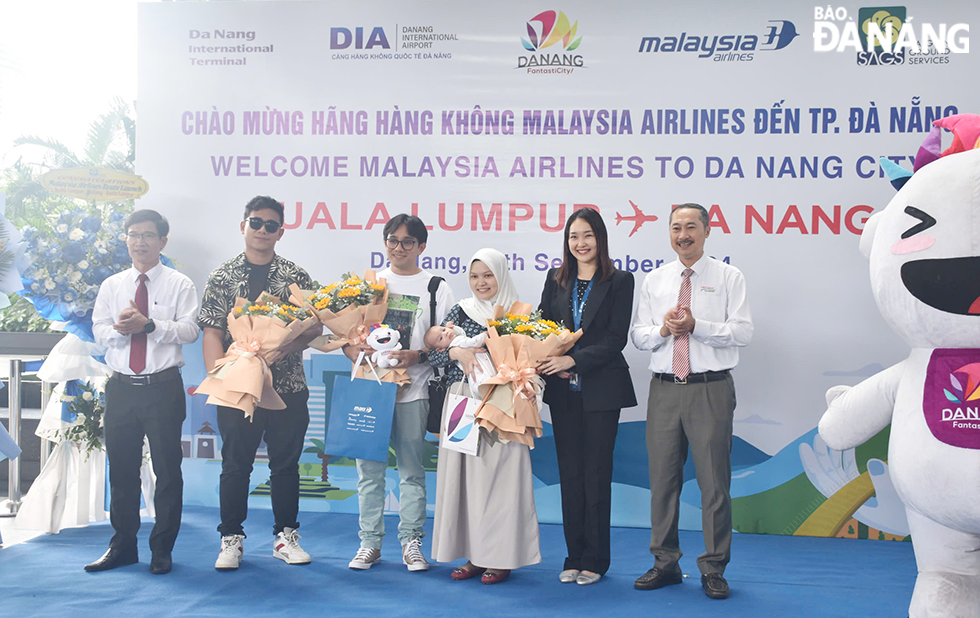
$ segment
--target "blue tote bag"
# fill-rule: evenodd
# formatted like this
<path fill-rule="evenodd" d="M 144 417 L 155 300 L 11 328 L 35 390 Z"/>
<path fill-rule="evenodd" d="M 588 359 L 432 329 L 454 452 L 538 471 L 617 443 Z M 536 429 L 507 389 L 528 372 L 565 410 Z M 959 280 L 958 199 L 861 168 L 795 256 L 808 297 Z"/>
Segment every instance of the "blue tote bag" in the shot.
<path fill-rule="evenodd" d="M 329 423 L 324 448 L 326 453 L 336 456 L 387 462 L 389 445 L 397 390 L 397 386 L 393 383 L 358 378 L 354 379 L 341 375 L 336 377 L 329 412 Z"/>

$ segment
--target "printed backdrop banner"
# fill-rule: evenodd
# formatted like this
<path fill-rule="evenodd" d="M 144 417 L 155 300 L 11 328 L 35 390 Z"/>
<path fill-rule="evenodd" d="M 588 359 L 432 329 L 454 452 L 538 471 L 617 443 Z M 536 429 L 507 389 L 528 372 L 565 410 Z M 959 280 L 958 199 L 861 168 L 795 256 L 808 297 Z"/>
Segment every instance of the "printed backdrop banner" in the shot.
<path fill-rule="evenodd" d="M 868 264 L 858 251 L 858 238 L 870 213 L 886 205 L 893 191 L 876 163 L 884 155 L 908 168 L 933 119 L 958 112 L 980 112 L 977 53 L 969 51 L 970 27 L 980 16 L 980 4 L 966 0 L 881 7 L 853 3 L 823 8 L 774 0 L 735 5 L 712 2 L 496 2 L 488 4 L 404 1 L 157 3 L 140 5 L 138 172 L 151 186 L 138 205 L 163 211 L 173 224 L 168 250 L 202 290 L 209 271 L 241 250 L 240 224 L 244 204 L 254 195 L 271 195 L 285 204 L 286 232 L 277 250 L 325 283 L 348 271 L 384 268 L 383 224 L 397 212 L 416 212 L 431 229 L 421 266 L 448 279 L 458 299 L 468 294 L 465 263 L 478 247 L 491 246 L 507 254 L 522 300 L 537 303 L 547 270 L 561 258 L 563 222 L 572 210 L 589 204 L 601 212 L 608 228 L 611 254 L 620 268 L 634 272 L 638 289 L 645 274 L 676 257 L 667 240 L 671 205 L 695 201 L 710 209 L 712 228 L 706 251 L 742 269 L 748 284 L 756 334 L 735 371 L 738 394 L 733 452 L 736 529 L 793 534 L 845 483 L 862 474 L 887 484 L 887 469 L 869 471 L 867 458 L 885 459 L 886 435 L 855 454 L 828 453 L 812 431 L 825 408 L 824 393 L 831 385 L 856 382 L 903 358 L 907 351 L 880 318 L 868 288 Z M 624 411 L 616 458 L 614 523 L 645 526 L 649 488 L 643 439 L 648 379 L 647 356 L 627 348 L 640 405 Z M 538 504 L 544 522 L 559 518 L 557 475 L 548 436 L 534 452 Z M 861 512 L 887 506 L 881 490 L 876 504 L 844 504 L 845 524 L 802 527 L 813 534 L 906 535 L 901 526 L 873 527 Z M 917 41 L 933 30 L 947 38 L 920 48 L 859 50 L 870 26 L 891 27 L 897 41 Z M 688 469 L 681 525 L 699 528 L 699 494 Z M 357 509 L 353 499 L 302 508 Z M 330 465 L 338 483 L 350 472 L 340 461 Z M 310 455 L 311 466 L 329 463 L 329 453 Z M 310 375 L 310 385 L 327 390 L 321 375 Z M 322 425 L 307 438 L 323 440 Z"/>

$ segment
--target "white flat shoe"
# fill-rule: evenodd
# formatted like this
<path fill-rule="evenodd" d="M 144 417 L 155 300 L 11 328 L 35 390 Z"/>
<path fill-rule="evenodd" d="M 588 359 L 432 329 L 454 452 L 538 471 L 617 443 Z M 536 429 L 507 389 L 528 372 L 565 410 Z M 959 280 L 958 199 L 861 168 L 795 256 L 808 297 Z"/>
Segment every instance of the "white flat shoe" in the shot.
<path fill-rule="evenodd" d="M 579 577 L 580 571 L 575 569 L 563 570 L 559 575 L 559 581 L 562 583 L 572 583 L 576 582 L 578 577 Z"/>
<path fill-rule="evenodd" d="M 595 583 L 599 581 L 602 577 L 602 575 L 597 573 L 590 573 L 580 572 L 575 581 L 579 585 L 590 585 Z"/>

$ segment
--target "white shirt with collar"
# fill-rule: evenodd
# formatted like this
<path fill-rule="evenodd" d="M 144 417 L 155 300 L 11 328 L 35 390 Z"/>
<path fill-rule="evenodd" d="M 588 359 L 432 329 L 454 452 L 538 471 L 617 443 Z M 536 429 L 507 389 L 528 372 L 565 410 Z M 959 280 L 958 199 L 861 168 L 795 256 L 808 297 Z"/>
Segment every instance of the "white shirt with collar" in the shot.
<path fill-rule="evenodd" d="M 199 334 L 199 327 L 197 323 L 198 305 L 196 289 L 190 278 L 174 269 L 159 263 L 146 273 L 149 316 L 154 322 L 155 330 L 147 335 L 146 366 L 142 374 L 152 374 L 174 367 L 183 366 L 182 345 L 195 342 Z M 118 333 L 113 327 L 123 310 L 129 308 L 134 300 L 139 282 L 140 271 L 133 267 L 106 279 L 100 287 L 93 311 L 93 331 L 96 343 L 107 348 L 105 356 L 106 364 L 115 371 L 129 375 L 135 374 L 129 365 L 131 336 Z"/>
<path fill-rule="evenodd" d="M 744 277 L 736 267 L 704 255 L 692 267 L 691 283 L 692 287 L 691 313 L 695 319 L 695 327 L 689 339 L 691 372 L 719 371 L 734 368 L 738 362 L 738 348 L 746 345 L 751 341 L 753 330 Z M 654 373 L 672 373 L 672 365 L 674 338 L 670 333 L 665 339 L 660 333 L 667 311 L 676 306 L 685 267 L 678 259 L 648 274 L 642 285 L 637 310 L 630 333 L 631 340 L 638 349 L 651 351 L 650 370 Z"/>

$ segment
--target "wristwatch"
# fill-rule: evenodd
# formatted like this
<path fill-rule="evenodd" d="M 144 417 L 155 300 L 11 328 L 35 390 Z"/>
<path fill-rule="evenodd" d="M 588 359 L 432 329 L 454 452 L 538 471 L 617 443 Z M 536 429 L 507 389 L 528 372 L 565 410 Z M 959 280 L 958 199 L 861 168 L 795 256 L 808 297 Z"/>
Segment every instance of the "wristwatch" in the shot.
<path fill-rule="evenodd" d="M 419 364 L 428 362 L 428 352 L 425 350 L 420 350 L 419 353 Z"/>
<path fill-rule="evenodd" d="M 156 325 L 152 319 L 148 318 L 143 328 L 143 333 L 147 334 L 152 333 L 155 329 Z"/>

